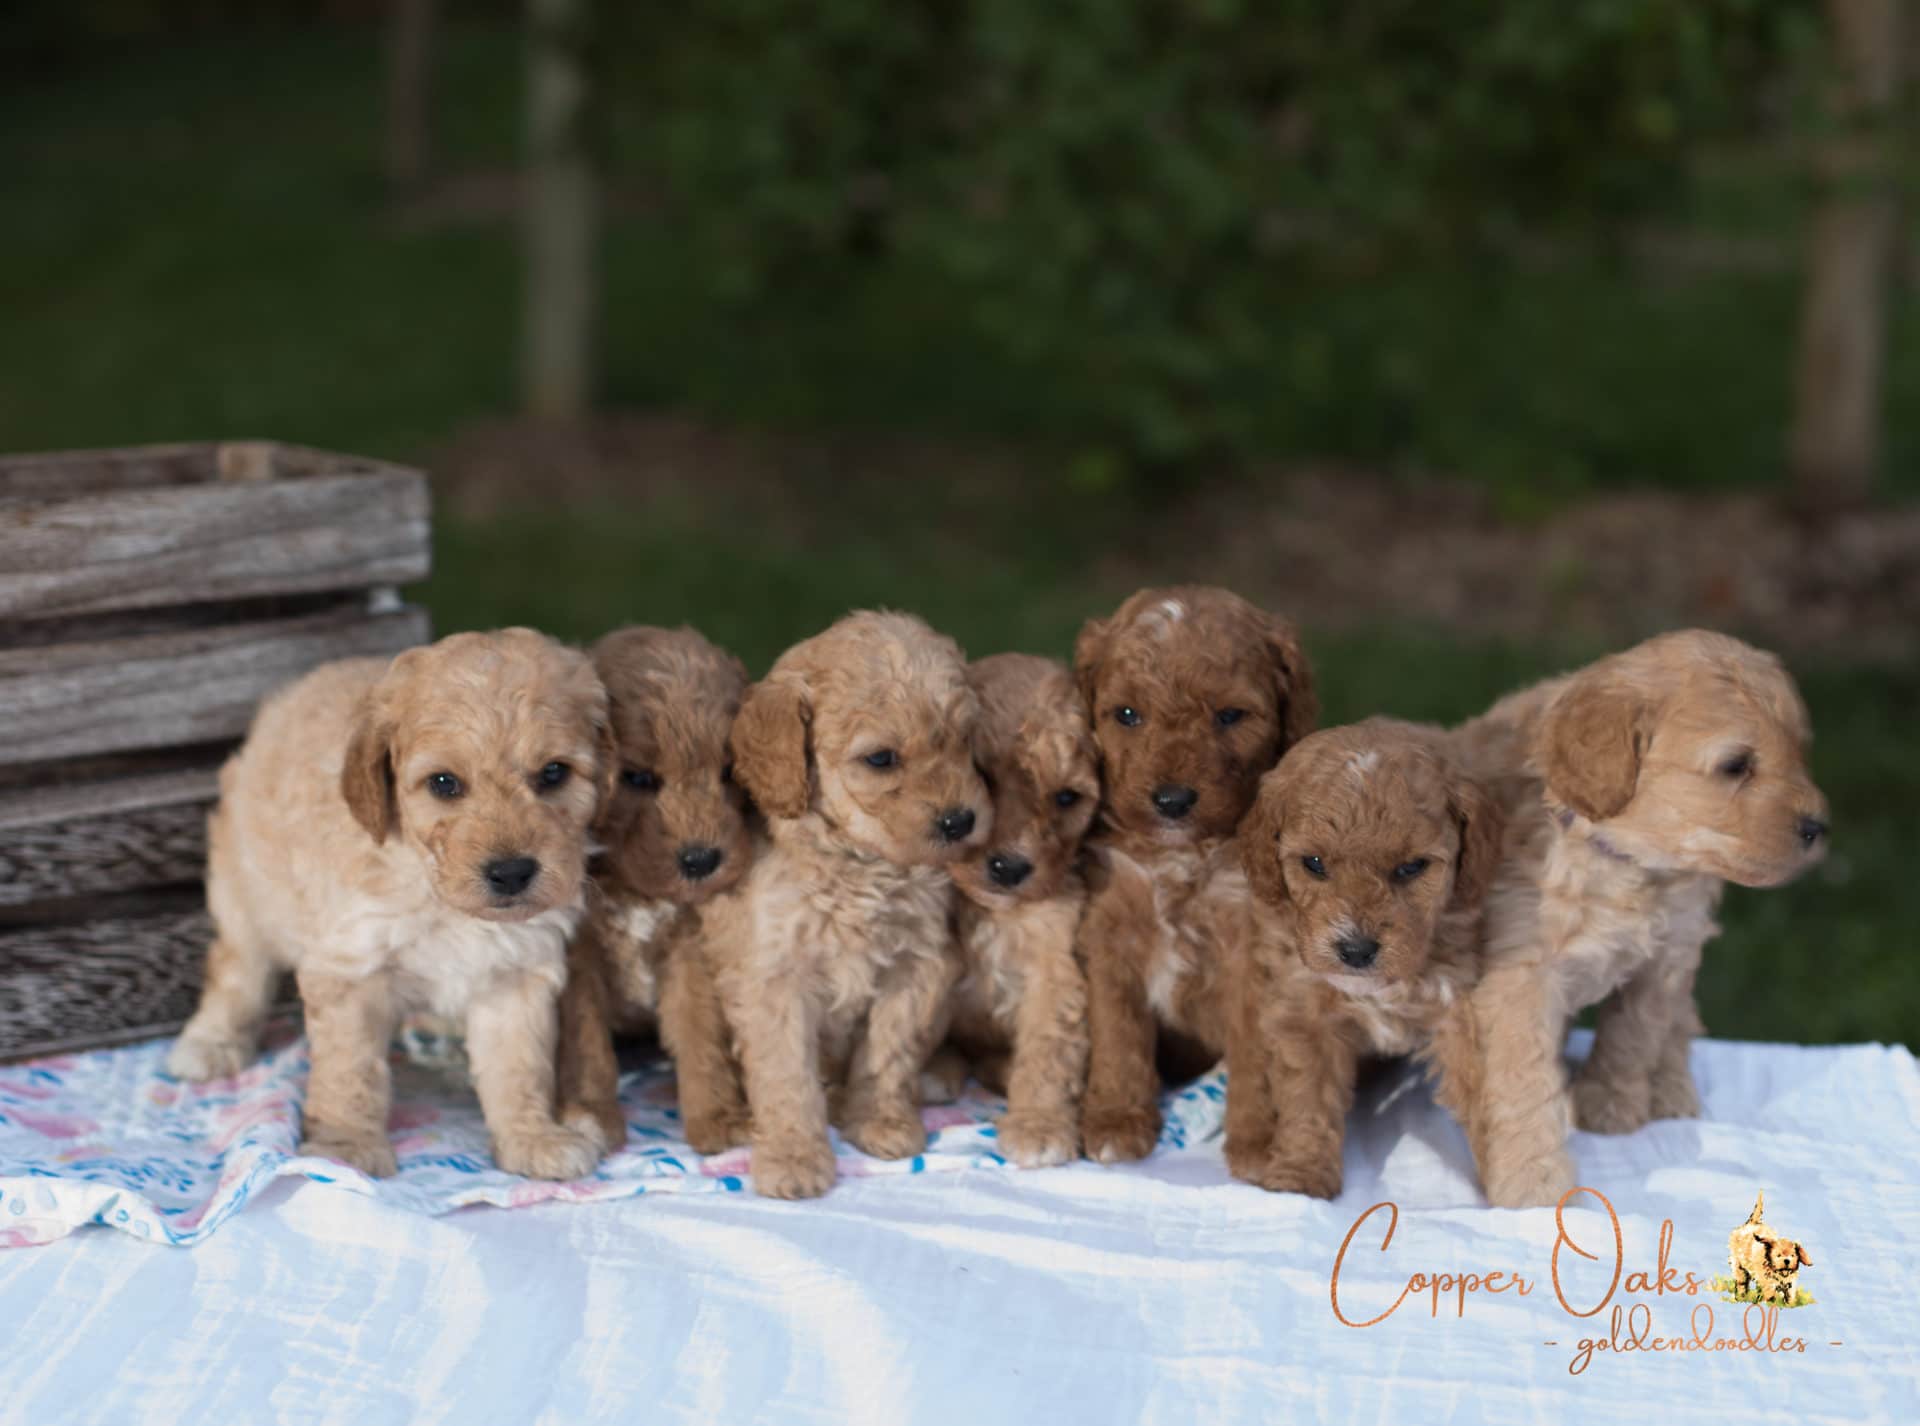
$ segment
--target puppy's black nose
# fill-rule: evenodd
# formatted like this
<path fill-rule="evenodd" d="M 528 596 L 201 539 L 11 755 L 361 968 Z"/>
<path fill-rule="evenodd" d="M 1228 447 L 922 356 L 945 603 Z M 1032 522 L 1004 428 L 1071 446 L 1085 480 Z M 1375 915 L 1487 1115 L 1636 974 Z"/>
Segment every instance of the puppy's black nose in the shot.
<path fill-rule="evenodd" d="M 1189 813 L 1197 801 L 1198 793 L 1193 787 L 1181 785 L 1162 785 L 1153 791 L 1152 802 L 1161 816 L 1170 820 L 1180 820 Z"/>
<path fill-rule="evenodd" d="M 1804 846 L 1811 848 L 1825 838 L 1828 832 L 1828 824 L 1815 817 L 1802 815 L 1797 821 L 1797 833 Z"/>
<path fill-rule="evenodd" d="M 1339 938 L 1335 944 L 1337 954 L 1342 963 L 1354 969 L 1365 969 L 1373 964 L 1379 952 L 1379 941 L 1371 936 L 1353 935 Z"/>
<path fill-rule="evenodd" d="M 941 839 L 949 843 L 961 841 L 972 833 L 976 821 L 974 811 L 966 808 L 948 808 L 935 817 L 935 828 Z"/>
<path fill-rule="evenodd" d="M 1024 857 L 1008 853 L 996 853 L 988 859 L 987 868 L 990 879 L 999 886 L 1010 889 L 1018 886 L 1026 880 L 1032 871 L 1032 863 Z"/>
<path fill-rule="evenodd" d="M 539 872 L 540 864 L 535 858 L 522 856 L 518 857 L 497 859 L 487 864 L 483 871 L 488 888 L 497 895 L 505 897 L 516 896 L 523 892 Z"/>
<path fill-rule="evenodd" d="M 723 861 L 723 853 L 719 848 L 702 844 L 690 844 L 680 848 L 677 854 L 676 861 L 683 876 L 690 881 L 702 880 L 713 873 Z"/>

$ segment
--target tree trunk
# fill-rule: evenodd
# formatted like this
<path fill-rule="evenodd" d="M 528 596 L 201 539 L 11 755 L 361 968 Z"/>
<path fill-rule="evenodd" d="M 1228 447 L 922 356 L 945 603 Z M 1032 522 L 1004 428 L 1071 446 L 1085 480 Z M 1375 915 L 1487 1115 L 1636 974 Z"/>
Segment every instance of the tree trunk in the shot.
<path fill-rule="evenodd" d="M 392 0 L 389 35 L 387 94 L 386 171 L 390 190 L 396 195 L 410 194 L 421 186 L 432 163 L 431 98 L 437 0 Z"/>
<path fill-rule="evenodd" d="M 1889 299 L 1897 221 L 1891 140 L 1901 65 L 1900 0 L 1827 0 L 1833 72 L 1833 132 L 1817 158 L 1823 193 L 1811 227 L 1797 361 L 1790 467 L 1796 503 L 1811 512 L 1864 502 L 1871 493 L 1879 458 L 1886 307 Z"/>
<path fill-rule="evenodd" d="M 599 195 L 591 128 L 594 87 L 589 49 L 593 0 L 529 0 L 527 119 L 528 164 L 523 206 L 525 253 L 523 398 L 528 413 L 539 418 L 566 420 L 581 417 L 591 405 L 595 364 Z"/>

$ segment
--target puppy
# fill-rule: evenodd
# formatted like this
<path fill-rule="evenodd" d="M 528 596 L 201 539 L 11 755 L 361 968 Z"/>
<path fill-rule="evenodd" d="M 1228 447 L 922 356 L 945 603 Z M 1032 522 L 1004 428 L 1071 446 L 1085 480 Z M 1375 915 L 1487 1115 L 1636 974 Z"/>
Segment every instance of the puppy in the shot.
<path fill-rule="evenodd" d="M 960 969 L 950 934 L 951 864 L 987 841 L 993 810 L 972 756 L 978 705 L 958 646 L 908 615 L 862 611 L 787 651 L 745 697 L 731 734 L 736 773 L 768 821 L 770 841 L 735 891 L 714 901 L 705 914 L 707 949 L 742 1060 L 751 1111 L 754 1183 L 759 1193 L 786 1198 L 819 1196 L 835 1179 L 826 1085 L 834 1085 L 838 1121 L 848 1140 L 874 1157 L 906 1158 L 925 1147 L 918 1107 L 919 1074 L 937 1040 L 943 1007 Z"/>
<path fill-rule="evenodd" d="M 1381 718 L 1304 738 L 1265 779 L 1239 834 L 1249 883 L 1261 906 L 1260 931 L 1249 943 L 1242 1006 L 1229 1052 L 1226 1156 L 1232 1173 L 1265 1188 L 1332 1198 L 1341 1187 L 1344 1125 L 1361 1057 L 1416 1054 L 1436 1072 L 1438 1099 L 1463 1122 L 1478 1154 L 1482 1091 L 1481 1058 L 1467 994 L 1479 975 L 1481 905 L 1498 864 L 1504 823 L 1497 803 L 1446 755 L 1441 731 Z"/>
<path fill-rule="evenodd" d="M 529 629 L 457 635 L 386 661 L 358 658 L 321 667 L 263 703 L 244 746 L 222 768 L 220 801 L 210 820 L 209 903 L 215 925 L 201 1004 L 168 1057 L 171 1073 L 195 1081 L 234 1074 L 249 1061 L 280 970 L 293 969 L 304 1005 L 311 1060 L 302 1152 L 340 1160 L 372 1175 L 390 1174 L 388 1044 L 401 1014 L 417 1008 L 464 1024 L 473 1076 L 501 1168 L 562 1180 L 590 1172 L 602 1151 L 591 1125 L 567 1128 L 554 1120 L 555 1003 L 565 979 L 566 942 L 585 912 L 588 830 L 616 771 L 605 691 L 587 658 Z"/>
<path fill-rule="evenodd" d="M 1655 1118 L 1695 1116 L 1700 1106 L 1688 1063 L 1689 1041 L 1699 1030 L 1693 983 L 1726 880 L 1755 887 L 1783 885 L 1818 860 L 1827 846 L 1827 804 L 1807 773 L 1808 713 L 1790 677 L 1776 658 L 1723 635 L 1688 630 L 1663 636 L 1507 698 L 1457 732 L 1457 749 L 1474 768 L 1504 781 L 1512 825 L 1487 912 L 1488 968 L 1474 995 L 1491 1078 L 1505 1084 L 1554 1086 L 1552 1094 L 1503 1096 L 1482 1171 L 1491 1202 L 1507 1205 L 1554 1203 L 1574 1181 L 1565 1141 L 1570 1120 L 1589 1132 L 1626 1133 Z M 1583 1007 L 1600 1004 L 1594 1048 L 1568 1096 L 1558 1062 L 1567 1024 Z"/>
<path fill-rule="evenodd" d="M 1759 1195 L 1750 1217 L 1729 1236 L 1730 1285 L 1738 1296 L 1751 1296 L 1759 1302 L 1790 1306 L 1796 1305 L 1798 1270 L 1812 1261 L 1802 1245 L 1770 1228 L 1763 1220 L 1764 1194 Z"/>
<path fill-rule="evenodd" d="M 1224 1053 L 1237 990 L 1231 979 L 1250 929 L 1248 892 L 1233 835 L 1264 774 L 1287 748 L 1311 731 L 1318 716 L 1313 674 L 1292 625 L 1219 588 L 1186 586 L 1139 591 L 1109 619 L 1089 621 L 1076 642 L 1075 671 L 1095 729 L 1105 791 L 1099 819 L 1090 839 L 1090 900 L 1081 930 L 1081 952 L 1089 984 L 1090 1059 L 1082 1122 L 1085 1152 L 1103 1162 L 1141 1158 L 1151 1151 L 1159 1133 L 1157 1041 L 1162 1033 L 1178 1036 L 1212 1060 Z"/>
<path fill-rule="evenodd" d="M 1085 981 L 1075 957 L 1075 940 L 1086 898 L 1078 854 L 1099 802 L 1097 756 L 1086 711 L 1068 669 L 1051 660 L 1023 654 L 1003 654 L 977 661 L 967 671 L 981 708 L 976 750 L 993 799 L 993 835 L 982 849 L 953 866 L 953 881 L 963 895 L 955 909 L 955 932 L 964 972 L 950 999 L 949 1051 L 934 1072 L 944 1075 L 949 1099 L 964 1080 L 968 1065 L 985 1084 L 1009 1097 L 997 1133 L 1008 1158 L 1026 1167 L 1064 1163 L 1078 1155 L 1080 1102 L 1087 1056 Z"/>
<path fill-rule="evenodd" d="M 577 1110 L 592 1116 L 612 1149 L 626 1142 L 626 1124 L 618 1102 L 618 1070 L 609 1029 L 633 1034 L 656 1029 L 675 1062 L 686 1141 L 707 1154 L 746 1140 L 744 1091 L 700 938 L 701 906 L 737 883 L 755 852 L 747 798 L 734 776 L 727 738 L 748 682 L 743 664 L 690 629 L 632 627 L 609 634 L 591 650 L 595 667 L 607 689 L 621 767 L 615 792 L 594 830 L 604 849 L 592 862 L 596 897 L 569 951 L 567 987 L 562 999 L 558 1079 L 563 1121 Z"/>

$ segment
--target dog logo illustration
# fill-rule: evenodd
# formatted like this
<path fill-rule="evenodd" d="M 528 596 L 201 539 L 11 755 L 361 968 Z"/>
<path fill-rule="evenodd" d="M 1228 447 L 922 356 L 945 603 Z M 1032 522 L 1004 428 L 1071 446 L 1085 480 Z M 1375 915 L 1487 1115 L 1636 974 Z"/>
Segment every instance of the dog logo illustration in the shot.
<path fill-rule="evenodd" d="M 1763 1222 L 1764 1196 L 1761 1192 L 1748 1219 L 1733 1231 L 1729 1239 L 1729 1277 L 1712 1282 L 1731 1301 L 1778 1307 L 1801 1307 L 1816 1301 L 1797 1281 L 1798 1272 L 1813 1261 L 1804 1246 Z"/>

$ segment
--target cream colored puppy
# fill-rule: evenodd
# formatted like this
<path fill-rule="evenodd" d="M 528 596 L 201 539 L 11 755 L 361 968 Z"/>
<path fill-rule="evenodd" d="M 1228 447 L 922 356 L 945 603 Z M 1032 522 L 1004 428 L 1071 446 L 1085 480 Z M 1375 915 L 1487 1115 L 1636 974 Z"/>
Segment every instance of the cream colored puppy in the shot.
<path fill-rule="evenodd" d="M 475 1084 L 501 1168 L 538 1177 L 570 1179 L 591 1171 L 602 1149 L 594 1126 L 564 1127 L 553 1119 L 556 1000 L 565 980 L 567 941 L 585 911 L 588 828 L 616 770 L 605 692 L 586 657 L 528 629 L 458 635 L 387 660 L 354 659 L 323 666 L 265 701 L 243 746 L 222 769 L 220 802 L 210 820 L 208 895 L 215 928 L 201 1004 L 168 1057 L 171 1073 L 195 1081 L 234 1074 L 250 1060 L 280 972 L 294 971 L 304 1005 L 311 1060 L 302 1152 L 340 1160 L 374 1176 L 392 1173 L 388 1044 L 401 1014 L 422 1010 L 464 1025 Z"/>
<path fill-rule="evenodd" d="M 1564 1140 L 1571 1122 L 1590 1132 L 1621 1134 L 1657 1118 L 1694 1116 L 1700 1109 L 1687 1055 L 1699 1025 L 1692 990 L 1725 882 L 1763 888 L 1783 884 L 1817 861 L 1827 846 L 1826 801 L 1807 773 L 1808 711 L 1778 659 L 1725 635 L 1687 630 L 1658 638 L 1512 696 L 1453 734 L 1458 756 L 1503 790 L 1510 830 L 1486 909 L 1487 969 L 1473 995 L 1489 1083 L 1509 1088 L 1489 1097 L 1484 1183 L 1491 1203 L 1503 1206 L 1554 1203 L 1574 1180 Z M 1569 1091 L 1558 1061 L 1569 1019 L 1594 1003 L 1600 1005 L 1593 1049 Z"/>

